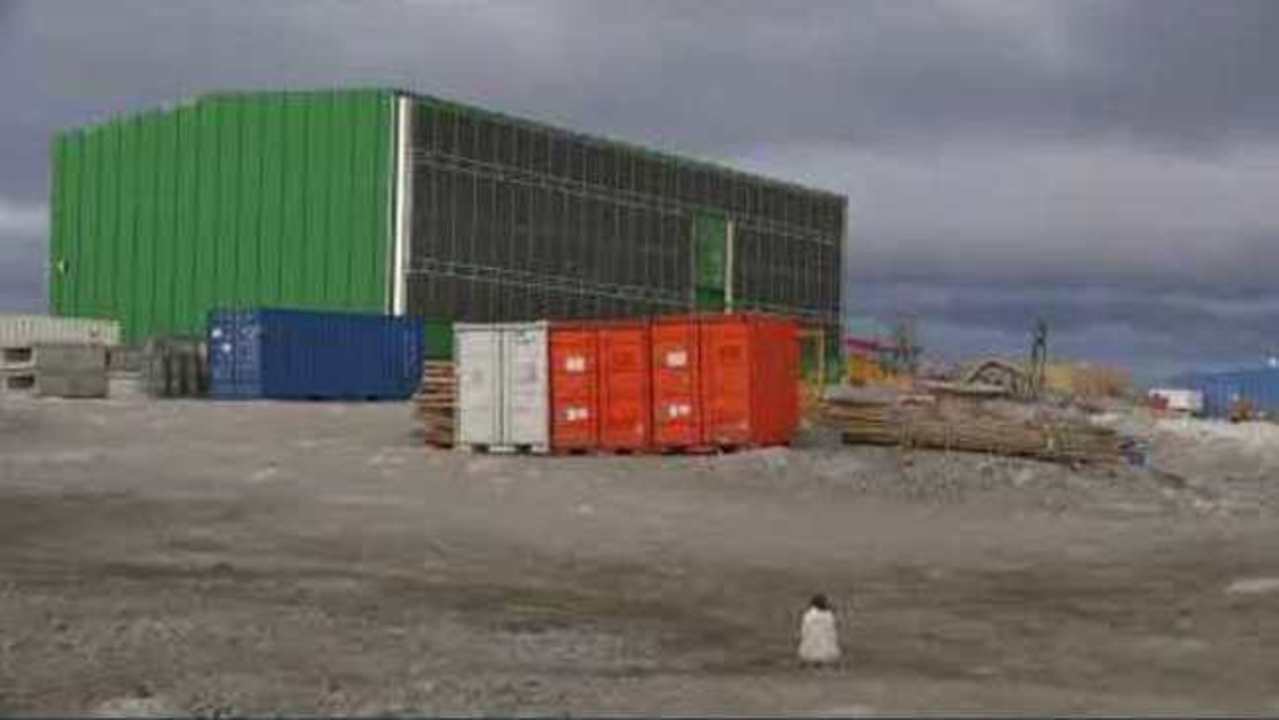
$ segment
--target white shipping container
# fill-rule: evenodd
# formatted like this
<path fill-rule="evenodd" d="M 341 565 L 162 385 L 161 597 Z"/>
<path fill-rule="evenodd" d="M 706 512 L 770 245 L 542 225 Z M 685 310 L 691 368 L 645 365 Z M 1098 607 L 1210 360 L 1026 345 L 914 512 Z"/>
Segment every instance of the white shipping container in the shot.
<path fill-rule="evenodd" d="M 486 325 L 454 324 L 454 345 L 456 374 L 458 379 L 457 398 L 457 430 L 459 442 L 466 445 L 484 445 L 501 444 L 503 440 L 501 420 L 501 331 Z"/>
<path fill-rule="evenodd" d="M 454 324 L 455 363 L 458 380 L 457 426 L 459 442 L 464 445 L 506 446 L 528 446 L 536 450 L 545 450 L 549 445 L 548 390 L 548 326 L 544 321 L 534 323 Z"/>
<path fill-rule="evenodd" d="M 1150 398 L 1163 398 L 1166 402 L 1169 410 L 1194 414 L 1203 412 L 1204 398 L 1202 391 L 1177 388 L 1156 388 L 1150 390 L 1148 394 Z"/>
<path fill-rule="evenodd" d="M 41 344 L 97 344 L 109 346 L 119 345 L 120 340 L 120 327 L 117 321 L 108 320 L 17 314 L 0 314 L 0 348 L 26 348 Z"/>
<path fill-rule="evenodd" d="M 545 322 L 507 325 L 503 332 L 503 425 L 507 444 L 534 446 L 545 450 L 549 444 L 549 429 L 548 328 Z"/>

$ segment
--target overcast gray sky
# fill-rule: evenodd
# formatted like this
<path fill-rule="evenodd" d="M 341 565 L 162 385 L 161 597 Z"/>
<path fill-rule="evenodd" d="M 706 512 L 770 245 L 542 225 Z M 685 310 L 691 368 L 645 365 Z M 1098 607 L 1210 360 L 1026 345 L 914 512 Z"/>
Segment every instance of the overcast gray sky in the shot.
<path fill-rule="evenodd" d="M 1279 2 L 970 0 L 962 2 L 459 2 L 119 1 L 0 2 L 0 309 L 43 306 L 49 138 L 52 129 L 213 89 L 393 85 L 481 104 L 578 129 L 639 141 L 846 193 L 850 197 L 849 300 L 853 312 L 890 318 L 900 311 L 919 314 L 929 347 L 955 355 L 987 351 L 1023 352 L 1034 316 L 1049 318 L 1054 352 L 1131 363 L 1143 376 L 1191 365 L 1251 363 L 1279 347 L 1279 19 Z"/>

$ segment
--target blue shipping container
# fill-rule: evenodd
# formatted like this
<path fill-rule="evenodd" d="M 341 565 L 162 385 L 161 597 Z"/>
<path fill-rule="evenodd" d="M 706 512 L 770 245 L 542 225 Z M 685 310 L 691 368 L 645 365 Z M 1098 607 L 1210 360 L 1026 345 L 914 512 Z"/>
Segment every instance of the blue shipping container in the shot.
<path fill-rule="evenodd" d="M 1279 415 L 1279 368 L 1260 368 L 1250 370 L 1186 375 L 1179 378 L 1178 385 L 1204 392 L 1204 414 L 1210 417 L 1228 417 L 1235 403 L 1246 399 L 1255 410 L 1272 416 Z"/>
<path fill-rule="evenodd" d="M 244 311 L 214 310 L 209 317 L 209 348 L 210 396 L 217 398 L 326 399 L 406 399 L 414 392 L 420 379 L 424 350 L 423 323 L 417 319 L 377 315 L 277 309 L 256 309 Z"/>

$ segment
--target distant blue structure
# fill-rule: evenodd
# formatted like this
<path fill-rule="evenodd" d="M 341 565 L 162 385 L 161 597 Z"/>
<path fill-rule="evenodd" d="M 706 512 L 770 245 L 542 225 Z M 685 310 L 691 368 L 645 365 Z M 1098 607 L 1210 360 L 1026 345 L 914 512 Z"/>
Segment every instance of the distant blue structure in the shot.
<path fill-rule="evenodd" d="M 1234 403 L 1243 400 L 1249 401 L 1254 409 L 1270 416 L 1279 415 L 1279 366 L 1214 373 L 1193 373 L 1181 376 L 1173 380 L 1176 386 L 1202 391 L 1204 398 L 1204 415 L 1211 417 L 1228 417 Z"/>
<path fill-rule="evenodd" d="M 406 399 L 414 392 L 420 379 L 424 350 L 424 324 L 418 319 L 377 315 L 277 309 L 215 310 L 208 317 L 210 396 L 225 399 L 346 399 L 359 400 Z"/>

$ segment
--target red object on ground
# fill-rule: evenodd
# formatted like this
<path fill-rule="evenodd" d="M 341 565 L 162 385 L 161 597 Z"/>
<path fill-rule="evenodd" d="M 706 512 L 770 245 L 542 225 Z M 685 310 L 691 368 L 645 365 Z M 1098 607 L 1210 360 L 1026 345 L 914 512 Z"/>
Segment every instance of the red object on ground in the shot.
<path fill-rule="evenodd" d="M 702 416 L 702 444 L 713 447 L 775 445 L 790 443 L 798 424 L 798 337 L 795 323 L 789 320 L 754 314 L 704 316 L 701 321 L 700 379 Z"/>
<path fill-rule="evenodd" d="M 655 319 L 651 325 L 652 421 L 652 444 L 659 449 L 676 449 L 694 447 L 701 445 L 701 411 L 698 373 L 699 325 L 693 317 L 681 316 Z"/>
<path fill-rule="evenodd" d="M 649 321 L 610 321 L 551 324 L 549 347 L 551 374 L 551 443 L 553 450 L 686 451 L 789 444 L 798 425 L 798 333 L 794 321 L 764 315 L 736 313 L 660 317 Z"/>
<path fill-rule="evenodd" d="M 551 324 L 549 342 L 551 403 L 551 445 L 554 450 L 586 450 L 598 447 L 600 426 L 598 369 L 599 361 L 598 333 L 592 326 L 580 324 Z"/>
<path fill-rule="evenodd" d="M 650 336 L 647 322 L 613 322 L 598 325 L 599 384 L 599 444 L 602 449 L 641 451 L 649 448 L 651 436 L 650 351 Z"/>

